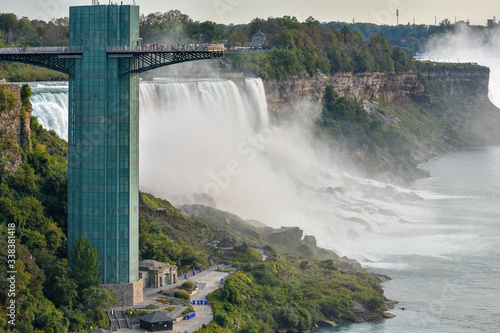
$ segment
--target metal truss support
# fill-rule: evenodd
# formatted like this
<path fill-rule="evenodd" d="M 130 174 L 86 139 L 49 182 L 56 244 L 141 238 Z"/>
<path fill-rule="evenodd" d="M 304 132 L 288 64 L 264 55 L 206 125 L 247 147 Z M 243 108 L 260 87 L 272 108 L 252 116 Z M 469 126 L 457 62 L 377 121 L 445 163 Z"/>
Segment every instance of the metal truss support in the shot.
<path fill-rule="evenodd" d="M 6 61 L 17 62 L 43 67 L 60 72 L 67 74 L 70 74 L 70 70 L 73 65 L 73 59 L 83 57 L 81 52 L 71 54 L 69 53 L 60 54 L 54 53 L 53 54 L 47 53 L 27 53 L 21 52 L 19 53 L 6 53 L 4 54 L 0 53 L 0 61 Z"/>
<path fill-rule="evenodd" d="M 120 74 L 135 73 L 142 73 L 153 69 L 184 62 L 211 59 L 218 59 L 223 57 L 223 51 L 165 51 L 147 52 L 133 51 L 131 52 L 108 52 L 108 57 L 123 58 L 132 58 L 130 69 L 124 66 L 124 72 Z"/>

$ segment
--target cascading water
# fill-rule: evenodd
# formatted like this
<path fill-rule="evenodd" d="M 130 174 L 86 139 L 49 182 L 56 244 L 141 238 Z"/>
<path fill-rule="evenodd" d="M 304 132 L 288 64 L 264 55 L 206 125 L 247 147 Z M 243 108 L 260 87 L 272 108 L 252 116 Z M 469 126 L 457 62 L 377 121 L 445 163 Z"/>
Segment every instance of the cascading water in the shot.
<path fill-rule="evenodd" d="M 49 82 L 41 82 L 39 83 L 30 83 L 33 94 L 31 100 L 33 108 L 33 116 L 36 116 L 41 125 L 45 128 L 54 130 L 60 137 L 67 140 L 68 136 L 68 85 L 60 82 L 55 83 Z"/>

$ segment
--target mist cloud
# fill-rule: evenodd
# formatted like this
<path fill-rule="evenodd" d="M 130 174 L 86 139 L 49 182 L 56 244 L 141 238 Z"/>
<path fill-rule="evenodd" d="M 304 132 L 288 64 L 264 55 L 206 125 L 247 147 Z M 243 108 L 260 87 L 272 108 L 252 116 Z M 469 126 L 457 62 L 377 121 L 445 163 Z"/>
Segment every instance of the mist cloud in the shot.
<path fill-rule="evenodd" d="M 497 26 L 491 29 L 476 28 L 463 24 L 458 24 L 455 31 L 433 37 L 426 46 L 426 50 L 430 58 L 434 60 L 456 62 L 474 62 L 490 68 L 490 79 L 489 96 L 491 101 L 498 107 L 500 106 L 500 28 Z"/>

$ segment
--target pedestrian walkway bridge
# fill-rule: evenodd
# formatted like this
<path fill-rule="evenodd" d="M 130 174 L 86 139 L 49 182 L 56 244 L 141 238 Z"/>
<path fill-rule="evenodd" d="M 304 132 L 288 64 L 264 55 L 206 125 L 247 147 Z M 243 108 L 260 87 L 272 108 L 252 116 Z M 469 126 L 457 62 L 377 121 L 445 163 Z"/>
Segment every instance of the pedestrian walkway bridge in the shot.
<path fill-rule="evenodd" d="M 223 57 L 224 53 L 224 45 L 220 44 L 149 44 L 145 46 L 130 47 L 126 46 L 110 46 L 106 47 L 106 53 L 109 58 L 131 58 L 132 62 L 130 68 L 120 73 L 122 75 L 128 73 L 139 73 L 169 65 L 190 61 L 210 59 L 219 59 Z M 13 48 L 0 48 L 0 61 L 10 61 L 24 63 L 43 67 L 58 71 L 67 74 L 71 74 L 70 70 L 73 65 L 72 59 L 82 59 L 84 52 L 84 47 L 15 47 Z"/>

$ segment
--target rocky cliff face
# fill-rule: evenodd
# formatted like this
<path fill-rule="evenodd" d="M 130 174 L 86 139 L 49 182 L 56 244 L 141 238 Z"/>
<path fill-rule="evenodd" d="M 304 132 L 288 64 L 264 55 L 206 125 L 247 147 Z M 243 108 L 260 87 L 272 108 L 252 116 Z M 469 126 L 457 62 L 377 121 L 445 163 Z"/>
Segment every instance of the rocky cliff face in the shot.
<path fill-rule="evenodd" d="M 489 87 L 489 78 L 490 72 L 489 68 L 479 66 L 475 66 L 473 70 L 469 69 L 460 69 L 458 65 L 455 70 L 448 67 L 436 67 L 435 69 L 420 71 L 420 83 L 425 86 L 425 94 L 416 96 L 417 98 L 428 98 L 430 102 L 440 99 L 444 99 L 454 98 L 458 96 L 468 96 L 477 102 L 491 104 L 488 97 Z"/>
<path fill-rule="evenodd" d="M 396 102 L 411 100 L 422 102 L 431 102 L 442 97 L 437 95 L 457 96 L 462 94 L 472 95 L 487 100 L 488 90 L 489 69 L 477 66 L 474 70 L 460 70 L 440 69 L 423 71 L 419 74 L 413 71 L 395 74 L 389 73 L 368 73 L 364 74 L 340 73 L 328 76 L 324 75 L 313 77 L 296 77 L 285 80 L 268 79 L 264 80 L 264 84 L 270 108 L 273 112 L 281 112 L 298 100 L 321 101 L 327 84 L 332 84 L 340 95 L 359 101 L 367 100 L 371 101 Z"/>
<path fill-rule="evenodd" d="M 26 149 L 30 148 L 30 136 L 31 138 L 30 122 L 32 110 L 26 110 L 23 112 L 20 94 L 20 86 L 11 84 L 6 84 L 1 86 L 6 90 L 14 93 L 17 98 L 17 104 L 15 109 L 0 111 L 0 139 L 1 145 L 0 154 L 2 159 L 5 159 L 6 167 L 10 172 L 15 172 L 22 161 L 20 150 L 19 148 Z"/>
<path fill-rule="evenodd" d="M 327 76 L 292 78 L 285 80 L 268 79 L 264 81 L 270 111 L 276 121 L 286 120 L 303 111 L 303 100 L 319 107 L 327 85 L 331 84 L 339 94 L 347 98 L 360 102 L 375 124 L 385 124 L 393 136 L 380 141 L 378 150 L 374 149 L 381 132 L 370 128 L 371 141 L 367 140 L 367 144 L 350 151 L 341 142 L 339 146 L 342 153 L 353 161 L 370 177 L 374 177 L 380 180 L 405 184 L 423 176 L 417 165 L 441 154 L 474 146 L 491 145 L 500 145 L 500 110 L 488 99 L 489 69 L 484 67 L 470 64 L 448 64 L 418 63 L 419 70 L 396 74 L 384 73 L 359 74 L 343 73 Z M 356 146 L 355 139 L 346 138 L 347 143 Z"/>

